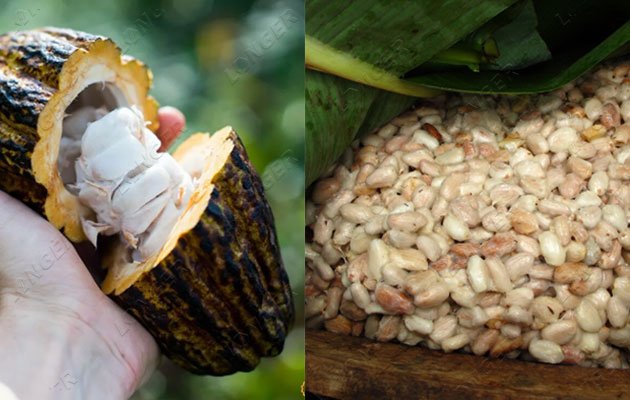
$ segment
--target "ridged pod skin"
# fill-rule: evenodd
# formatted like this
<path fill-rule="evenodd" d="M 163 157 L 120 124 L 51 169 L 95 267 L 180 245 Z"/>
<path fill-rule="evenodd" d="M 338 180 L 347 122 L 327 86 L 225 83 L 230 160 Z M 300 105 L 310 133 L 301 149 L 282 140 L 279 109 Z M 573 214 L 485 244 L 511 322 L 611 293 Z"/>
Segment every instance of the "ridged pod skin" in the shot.
<path fill-rule="evenodd" d="M 281 351 L 293 317 L 293 301 L 287 275 L 283 267 L 271 210 L 266 200 L 260 179 L 249 161 L 242 143 L 230 128 L 229 139 L 233 146 L 226 160 L 213 177 L 210 199 L 194 227 L 178 236 L 173 249 L 156 265 L 139 276 L 129 287 L 104 289 L 119 305 L 138 320 L 155 338 L 163 353 L 185 369 L 198 374 L 224 375 L 253 369 L 262 357 L 275 356 Z M 86 239 L 75 227 L 79 204 L 63 187 L 56 170 L 58 146 L 63 110 L 70 104 L 64 92 L 75 93 L 73 75 L 80 62 L 89 63 L 90 53 L 111 58 L 117 55 L 121 66 L 111 66 L 118 73 L 123 74 L 132 85 L 123 89 L 128 102 L 142 109 L 152 131 L 156 129 L 157 103 L 147 94 L 152 75 L 141 62 L 121 55 L 109 39 L 74 31 L 49 28 L 42 30 L 10 33 L 0 37 L 0 189 L 28 205 L 60 229 L 75 243 Z M 106 242 L 96 250 L 106 266 L 111 248 Z M 177 150 L 182 153 L 195 144 L 190 139 Z M 104 79 L 117 83 L 115 78 Z"/>
<path fill-rule="evenodd" d="M 215 186 L 205 213 L 194 229 L 181 236 L 174 250 L 156 267 L 141 277 L 133 286 L 113 299 L 138 319 L 156 338 L 164 353 L 175 362 L 196 373 L 223 375 L 238 371 L 249 371 L 257 365 L 261 356 L 276 356 L 281 350 L 293 316 L 293 303 L 288 279 L 282 265 L 271 210 L 264 198 L 263 186 L 247 157 L 244 147 L 236 135 L 231 133 L 235 146 L 225 164 L 213 181 Z"/>
<path fill-rule="evenodd" d="M 55 78 L 59 74 L 61 67 L 59 60 L 67 59 L 74 50 L 60 42 L 50 40 L 46 52 L 38 51 L 36 44 L 44 41 L 44 32 L 32 32 L 14 33 L 0 36 L 0 170 L 2 174 L 0 189 L 19 199 L 40 214 L 44 214 L 44 204 L 46 197 L 46 188 L 36 182 L 31 165 L 32 154 L 38 139 L 37 124 L 40 113 L 58 87 L 58 82 Z"/>

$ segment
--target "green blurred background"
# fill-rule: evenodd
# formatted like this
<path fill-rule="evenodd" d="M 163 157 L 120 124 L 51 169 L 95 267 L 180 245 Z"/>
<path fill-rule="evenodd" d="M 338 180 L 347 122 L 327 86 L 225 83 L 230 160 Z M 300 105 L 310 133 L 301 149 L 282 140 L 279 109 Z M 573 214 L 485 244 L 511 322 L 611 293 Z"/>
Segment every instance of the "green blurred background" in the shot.
<path fill-rule="evenodd" d="M 302 397 L 300 386 L 304 380 L 303 275 L 304 177 L 303 165 L 304 157 L 304 8 L 303 1 L 197 0 L 110 0 L 97 3 L 79 0 L 0 0 L 0 32 L 48 26 L 68 27 L 110 37 L 127 53 L 147 63 L 154 73 L 153 95 L 161 104 L 179 107 L 187 117 L 186 135 L 198 131 L 215 131 L 226 125 L 232 125 L 240 135 L 256 168 L 262 176 L 274 212 L 285 265 L 290 277 L 296 304 L 296 322 L 280 357 L 264 360 L 255 371 L 224 377 L 198 377 L 179 369 L 166 360 L 148 383 L 135 394 L 133 400 L 182 399 L 297 399 Z"/>

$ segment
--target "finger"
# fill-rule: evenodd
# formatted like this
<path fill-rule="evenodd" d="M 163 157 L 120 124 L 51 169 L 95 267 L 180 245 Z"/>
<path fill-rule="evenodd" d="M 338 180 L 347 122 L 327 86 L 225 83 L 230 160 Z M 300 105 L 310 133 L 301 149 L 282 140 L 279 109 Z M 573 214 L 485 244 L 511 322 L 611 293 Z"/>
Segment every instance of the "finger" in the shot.
<path fill-rule="evenodd" d="M 158 117 L 160 125 L 157 135 L 162 144 L 159 151 L 166 151 L 182 132 L 185 126 L 185 116 L 176 108 L 166 106 L 168 107 L 162 107 L 158 112 Z"/>

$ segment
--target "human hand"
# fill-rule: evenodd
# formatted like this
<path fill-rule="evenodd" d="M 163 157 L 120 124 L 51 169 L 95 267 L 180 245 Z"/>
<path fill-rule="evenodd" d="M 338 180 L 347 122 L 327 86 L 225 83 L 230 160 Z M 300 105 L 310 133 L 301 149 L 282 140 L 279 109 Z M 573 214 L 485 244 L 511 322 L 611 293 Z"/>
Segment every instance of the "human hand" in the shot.
<path fill-rule="evenodd" d="M 19 399 L 128 399 L 152 373 L 159 362 L 159 349 L 150 334 L 136 321 L 102 293 L 70 242 L 49 223 L 22 204 L 0 191 L 0 382 L 9 387 Z M 168 148 L 181 132 L 185 124 L 184 116 L 175 108 L 165 107 L 159 110 L 160 129 L 157 134 L 162 142 L 162 150 Z"/>

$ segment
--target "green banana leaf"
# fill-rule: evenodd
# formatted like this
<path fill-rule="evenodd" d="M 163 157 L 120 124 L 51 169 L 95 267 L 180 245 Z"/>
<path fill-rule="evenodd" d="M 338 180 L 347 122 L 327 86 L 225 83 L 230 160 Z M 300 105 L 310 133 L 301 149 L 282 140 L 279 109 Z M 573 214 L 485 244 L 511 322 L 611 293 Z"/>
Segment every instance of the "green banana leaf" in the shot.
<path fill-rule="evenodd" d="M 452 71 L 426 74 L 421 76 L 408 78 L 413 82 L 418 83 L 430 88 L 446 90 L 456 90 L 460 92 L 498 94 L 521 94 L 547 92 L 562 87 L 605 60 L 618 49 L 627 44 L 630 37 L 630 22 L 627 22 L 610 36 L 586 53 L 580 49 L 575 49 L 556 56 L 550 61 L 538 64 L 523 70 L 501 71 L 481 71 L 477 73 L 469 73 L 465 71 Z"/>
<path fill-rule="evenodd" d="M 429 60 L 435 55 L 447 49 L 516 2 L 516 0 L 494 0 L 482 2 L 463 0 L 436 1 L 432 0 L 407 0 L 394 2 L 383 0 L 367 0 L 354 2 L 319 0 L 306 0 L 306 35 L 337 51 L 339 55 L 358 60 L 360 65 L 350 65 L 350 73 L 358 74 L 364 83 L 384 81 L 401 76 Z M 392 94 L 383 94 L 382 90 L 328 74 L 307 69 L 305 86 L 307 139 L 306 152 L 306 174 L 307 184 L 311 183 L 324 172 L 343 152 L 361 130 L 373 129 L 410 106 L 414 101 L 414 97 Z M 427 91 L 425 95 L 434 95 L 438 92 Z"/>
<path fill-rule="evenodd" d="M 494 65 L 489 65 L 478 73 L 472 73 L 463 69 L 428 73 L 408 74 L 406 78 L 413 82 L 431 88 L 464 92 L 502 94 L 521 94 L 547 92 L 558 88 L 573 80 L 603 61 L 614 55 L 627 54 L 630 37 L 630 2 L 610 0 L 571 2 L 571 7 L 567 8 L 567 2 L 537 0 L 532 2 L 538 29 L 535 33 L 553 53 L 552 59 L 544 59 L 528 68 L 522 68 L 530 65 L 519 59 L 529 52 L 534 58 L 543 54 L 539 40 L 532 46 L 525 37 L 519 42 L 514 41 L 519 37 L 518 33 L 495 31 L 497 44 L 501 50 L 501 55 Z M 531 10 L 521 21 L 532 25 Z M 501 66 L 501 58 L 506 59 Z M 503 70 L 498 72 L 492 69 Z"/>
<path fill-rule="evenodd" d="M 628 54 L 630 34 L 630 2 L 610 0 L 572 2 L 540 0 L 471 2 L 467 1 L 397 1 L 368 0 L 361 2 L 333 2 L 321 0 L 306 0 L 306 111 L 307 133 L 306 164 L 307 184 L 311 183 L 331 166 L 357 135 L 373 130 L 410 106 L 420 97 L 431 97 L 443 90 L 479 93 L 533 93 L 549 91 L 562 86 L 609 57 Z"/>

